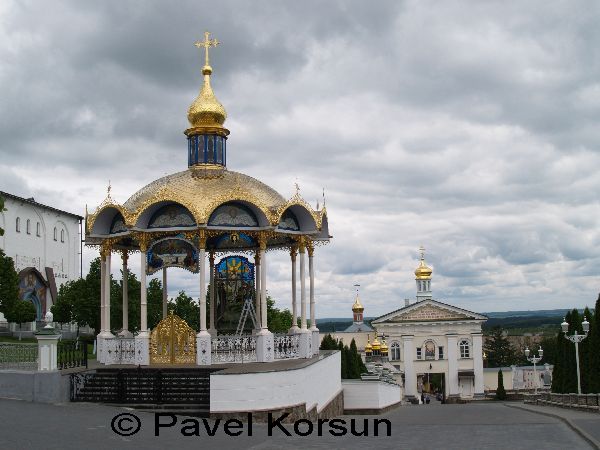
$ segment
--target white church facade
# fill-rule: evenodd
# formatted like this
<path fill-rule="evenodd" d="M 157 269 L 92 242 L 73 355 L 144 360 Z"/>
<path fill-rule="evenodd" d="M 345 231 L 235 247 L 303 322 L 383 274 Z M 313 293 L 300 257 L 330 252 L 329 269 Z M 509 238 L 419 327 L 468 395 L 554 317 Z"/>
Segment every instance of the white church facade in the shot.
<path fill-rule="evenodd" d="M 487 320 L 486 316 L 456 307 L 433 299 L 431 293 L 431 279 L 432 269 L 426 265 L 422 251 L 419 265 L 415 272 L 417 288 L 416 302 L 411 303 L 407 300 L 404 307 L 375 319 L 371 323 L 379 336 L 384 336 L 389 348 L 388 358 L 390 363 L 403 374 L 405 395 L 409 399 L 419 397 L 424 390 L 430 392 L 431 379 L 437 380 L 439 385 L 435 388 L 442 392 L 447 401 L 457 401 L 461 399 L 470 399 L 484 395 L 483 349 L 482 324 Z"/>
<path fill-rule="evenodd" d="M 32 302 L 36 308 L 36 321 L 42 321 L 46 313 L 55 302 L 58 290 L 63 283 L 79 278 L 81 271 L 81 225 L 83 217 L 36 202 L 33 198 L 24 198 L 5 192 L 0 192 L 0 196 L 5 200 L 5 211 L 0 211 L 0 227 L 6 231 L 0 238 L 0 246 L 6 255 L 12 258 L 19 276 L 19 295 L 21 299 Z"/>

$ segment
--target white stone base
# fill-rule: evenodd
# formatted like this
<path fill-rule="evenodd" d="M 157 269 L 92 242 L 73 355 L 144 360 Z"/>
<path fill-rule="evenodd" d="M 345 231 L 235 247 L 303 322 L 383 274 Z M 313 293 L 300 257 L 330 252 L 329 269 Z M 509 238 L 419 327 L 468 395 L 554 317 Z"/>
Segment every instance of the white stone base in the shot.
<path fill-rule="evenodd" d="M 300 328 L 296 325 L 294 325 L 289 329 L 288 334 L 298 334 L 300 332 Z"/>
<path fill-rule="evenodd" d="M 315 327 L 311 327 L 310 330 L 312 333 L 312 345 L 313 355 L 318 355 L 319 353 L 320 341 L 319 330 Z"/>
<path fill-rule="evenodd" d="M 257 361 L 260 362 L 272 362 L 274 359 L 274 337 L 272 333 L 267 329 L 261 329 L 257 335 L 257 347 L 256 345 Z"/>
<path fill-rule="evenodd" d="M 122 330 L 117 334 L 118 337 L 127 338 L 133 338 L 133 333 L 132 333 L 128 330 L 124 330 L 126 329 Z"/>
<path fill-rule="evenodd" d="M 302 330 L 301 328 L 299 335 L 299 358 L 311 358 L 313 355 L 313 347 L 312 340 L 313 342 L 312 333 L 306 329 Z"/>
<path fill-rule="evenodd" d="M 137 365 L 143 366 L 147 366 L 150 364 L 149 351 L 150 336 L 149 336 L 148 332 L 140 332 L 135 338 L 135 361 Z"/>
<path fill-rule="evenodd" d="M 38 341 L 38 371 L 57 371 L 57 344 L 61 334 L 37 334 L 36 337 Z"/>
<path fill-rule="evenodd" d="M 207 331 L 200 331 L 196 336 L 196 350 L 197 354 L 196 363 L 203 366 L 207 365 L 211 365 L 212 360 L 211 353 L 212 346 L 211 345 L 211 334 Z"/>

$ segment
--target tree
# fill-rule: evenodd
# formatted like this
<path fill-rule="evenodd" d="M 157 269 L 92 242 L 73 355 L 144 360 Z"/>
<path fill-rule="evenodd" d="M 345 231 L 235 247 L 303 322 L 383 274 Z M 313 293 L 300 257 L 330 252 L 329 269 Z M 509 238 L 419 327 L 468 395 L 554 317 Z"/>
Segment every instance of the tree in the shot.
<path fill-rule="evenodd" d="M 349 378 L 357 379 L 361 377 L 361 374 L 367 372 L 366 366 L 365 366 L 359 353 L 356 344 L 355 339 L 353 338 L 350 345 L 348 352 L 348 365 L 349 369 L 347 374 Z"/>
<path fill-rule="evenodd" d="M 9 309 L 19 300 L 19 278 L 14 266 L 12 258 L 5 255 L 4 251 L 0 248 L 0 312 L 6 314 Z"/>
<path fill-rule="evenodd" d="M 276 333 L 286 333 L 292 325 L 292 315 L 289 309 L 285 309 L 281 310 L 275 307 L 275 301 L 269 296 L 267 296 L 267 322 L 268 328 L 271 332 Z"/>
<path fill-rule="evenodd" d="M 147 302 L 148 324 L 149 329 L 154 329 L 163 318 L 162 311 L 163 293 L 162 282 L 156 278 L 149 281 L 147 292 Z"/>
<path fill-rule="evenodd" d="M 496 399 L 499 400 L 505 400 L 507 396 L 506 397 L 506 392 L 503 383 L 503 376 L 502 371 L 500 368 L 498 371 L 498 379 L 496 393 Z"/>
<path fill-rule="evenodd" d="M 600 355 L 597 350 L 600 349 L 600 293 L 595 305 L 593 316 L 589 317 L 590 325 L 590 332 L 587 340 L 589 340 L 588 347 L 590 350 L 587 357 L 590 361 L 588 370 L 589 370 L 588 376 L 589 380 L 588 393 L 600 393 L 600 372 Z"/>
<path fill-rule="evenodd" d="M 200 329 L 199 324 L 199 319 L 200 309 L 198 304 L 190 296 L 186 295 L 184 291 L 180 291 L 178 296 L 174 300 L 172 299 L 169 303 L 169 308 L 173 310 L 174 314 L 186 321 L 189 326 L 197 331 Z"/>
<path fill-rule="evenodd" d="M 344 346 L 342 341 L 340 339 L 338 342 L 338 349 L 340 350 L 341 354 L 341 378 L 343 379 L 347 379 L 348 377 L 348 369 L 347 364 L 348 360 L 347 355 L 347 347 Z"/>
<path fill-rule="evenodd" d="M 30 301 L 19 300 L 7 311 L 6 316 L 7 321 L 17 323 L 19 324 L 19 340 L 21 340 L 21 335 L 22 323 L 31 322 L 35 320 L 36 316 L 36 311 L 35 307 Z"/>
<path fill-rule="evenodd" d="M 504 334 L 504 330 L 498 326 L 492 329 L 490 338 L 486 342 L 484 349 L 487 355 L 487 361 L 488 367 L 505 367 L 516 363 L 518 358 L 515 350 Z"/>
<path fill-rule="evenodd" d="M 320 350 L 337 350 L 338 348 L 338 344 L 336 340 L 330 335 L 332 334 L 326 334 L 321 341 Z"/>

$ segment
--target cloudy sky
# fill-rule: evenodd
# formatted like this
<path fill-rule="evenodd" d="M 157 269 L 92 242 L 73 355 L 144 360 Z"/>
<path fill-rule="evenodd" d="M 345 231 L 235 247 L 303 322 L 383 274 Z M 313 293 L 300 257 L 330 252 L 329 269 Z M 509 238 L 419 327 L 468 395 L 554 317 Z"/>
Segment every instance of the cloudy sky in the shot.
<path fill-rule="evenodd" d="M 427 248 L 427 260 L 434 269 L 433 297 L 477 312 L 592 306 L 600 289 L 600 175 L 600 4 L 596 1 L 461 2 L 457 1 L 306 1 L 298 2 L 236 1 L 86 1 L 41 2 L 4 0 L 0 5 L 0 189 L 83 215 L 86 203 L 92 211 L 105 196 L 109 178 L 115 200 L 122 202 L 156 177 L 186 169 L 186 110 L 200 88 L 201 55 L 193 45 L 208 30 L 223 43 L 211 55 L 214 91 L 229 113 L 228 167 L 260 179 L 290 198 L 297 179 L 303 196 L 315 206 L 324 186 L 333 242 L 316 253 L 318 317 L 349 316 L 355 283 L 359 283 L 367 317 L 395 310 L 415 294 L 414 272 L 421 243 Z M 282 307 L 290 304 L 290 259 L 283 254 L 270 258 L 268 289 Z M 197 297 L 197 278 L 181 270 L 170 271 L 170 295 L 182 289 Z M 85 265 L 97 254 L 85 250 Z"/>

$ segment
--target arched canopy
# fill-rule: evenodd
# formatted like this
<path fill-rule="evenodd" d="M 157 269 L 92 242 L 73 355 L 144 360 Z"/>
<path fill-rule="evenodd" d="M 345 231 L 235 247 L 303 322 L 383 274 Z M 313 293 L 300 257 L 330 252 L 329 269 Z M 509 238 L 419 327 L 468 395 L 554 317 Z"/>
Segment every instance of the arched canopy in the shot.
<path fill-rule="evenodd" d="M 141 229 L 150 229 L 155 230 L 159 229 L 180 228 L 186 229 L 195 228 L 197 224 L 192 213 L 185 207 L 178 203 L 170 201 L 163 201 L 151 205 L 142 212 L 139 217 L 136 224 L 136 228 Z"/>
<path fill-rule="evenodd" d="M 230 201 L 217 206 L 210 215 L 208 222 L 208 227 L 229 228 L 256 228 L 269 226 L 269 220 L 259 207 L 247 201 Z"/>
<path fill-rule="evenodd" d="M 302 204 L 293 204 L 285 209 L 281 214 L 277 228 L 278 230 L 290 232 L 296 232 L 313 233 L 317 231 L 317 224 L 311 212 Z"/>
<path fill-rule="evenodd" d="M 95 214 L 93 222 L 91 226 L 90 234 L 95 235 L 106 235 L 128 232 L 123 214 L 117 205 L 111 205 L 103 208 L 102 210 Z"/>

